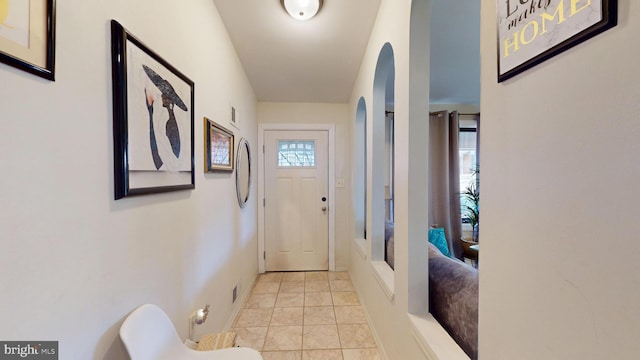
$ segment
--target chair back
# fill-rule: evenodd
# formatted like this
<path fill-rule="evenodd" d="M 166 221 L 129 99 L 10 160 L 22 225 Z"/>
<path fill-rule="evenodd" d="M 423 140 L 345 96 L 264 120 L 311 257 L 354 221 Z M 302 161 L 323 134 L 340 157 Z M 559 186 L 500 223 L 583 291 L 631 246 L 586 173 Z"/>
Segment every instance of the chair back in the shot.
<path fill-rule="evenodd" d="M 134 310 L 125 320 L 120 329 L 120 337 L 124 344 L 132 360 L 155 360 L 160 359 L 181 353 L 184 347 L 178 335 L 172 322 L 165 312 L 157 306 L 152 304 L 145 304 Z"/>

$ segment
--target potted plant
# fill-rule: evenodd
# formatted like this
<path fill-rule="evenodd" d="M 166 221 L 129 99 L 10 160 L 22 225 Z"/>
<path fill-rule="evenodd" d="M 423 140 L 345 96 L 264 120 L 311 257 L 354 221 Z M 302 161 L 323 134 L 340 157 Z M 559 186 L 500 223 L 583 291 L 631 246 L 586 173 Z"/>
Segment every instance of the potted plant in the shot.
<path fill-rule="evenodd" d="M 479 228 L 479 199 L 480 201 L 478 174 L 479 176 L 479 169 L 475 168 L 473 172 L 473 178 L 469 185 L 461 192 L 462 210 L 462 218 L 465 223 L 469 223 L 472 229 L 472 238 L 462 238 L 461 243 L 463 250 L 463 255 L 468 258 L 473 259 L 477 259 L 477 251 L 470 248 L 470 246 L 478 244 Z"/>
<path fill-rule="evenodd" d="M 461 194 L 464 200 L 463 215 L 463 220 L 471 225 L 473 233 L 472 237 L 473 241 L 478 242 L 479 209 L 479 198 L 480 196 L 477 182 L 473 181 Z"/>

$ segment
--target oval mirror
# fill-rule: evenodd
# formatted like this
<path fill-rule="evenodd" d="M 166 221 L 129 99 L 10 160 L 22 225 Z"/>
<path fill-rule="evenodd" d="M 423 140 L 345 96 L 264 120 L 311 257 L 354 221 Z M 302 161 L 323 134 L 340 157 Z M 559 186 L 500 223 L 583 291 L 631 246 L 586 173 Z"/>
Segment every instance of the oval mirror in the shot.
<path fill-rule="evenodd" d="M 251 164 L 250 147 L 248 141 L 243 137 L 239 142 L 236 159 L 236 188 L 238 203 L 241 208 L 245 207 L 249 198 L 251 183 Z"/>

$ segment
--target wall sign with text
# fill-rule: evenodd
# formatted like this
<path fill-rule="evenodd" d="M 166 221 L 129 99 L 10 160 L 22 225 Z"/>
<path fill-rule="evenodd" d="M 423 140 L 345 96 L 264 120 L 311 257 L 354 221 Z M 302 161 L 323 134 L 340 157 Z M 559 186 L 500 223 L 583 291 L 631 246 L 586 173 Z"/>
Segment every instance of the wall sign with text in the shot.
<path fill-rule="evenodd" d="M 508 79 L 616 25 L 617 21 L 617 0 L 498 0 L 498 82 Z"/>

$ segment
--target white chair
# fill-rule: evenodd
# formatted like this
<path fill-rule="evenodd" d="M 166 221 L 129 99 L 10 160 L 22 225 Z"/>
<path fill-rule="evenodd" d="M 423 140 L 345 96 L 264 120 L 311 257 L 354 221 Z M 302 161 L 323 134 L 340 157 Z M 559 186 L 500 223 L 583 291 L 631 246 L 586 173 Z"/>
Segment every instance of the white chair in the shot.
<path fill-rule="evenodd" d="M 125 320 L 120 329 L 120 336 L 132 360 L 255 360 L 263 360 L 259 352 L 249 348 L 231 348 L 208 351 L 200 351 L 192 350 L 182 343 L 171 321 L 164 311 L 155 305 L 145 304 L 134 310 Z"/>

